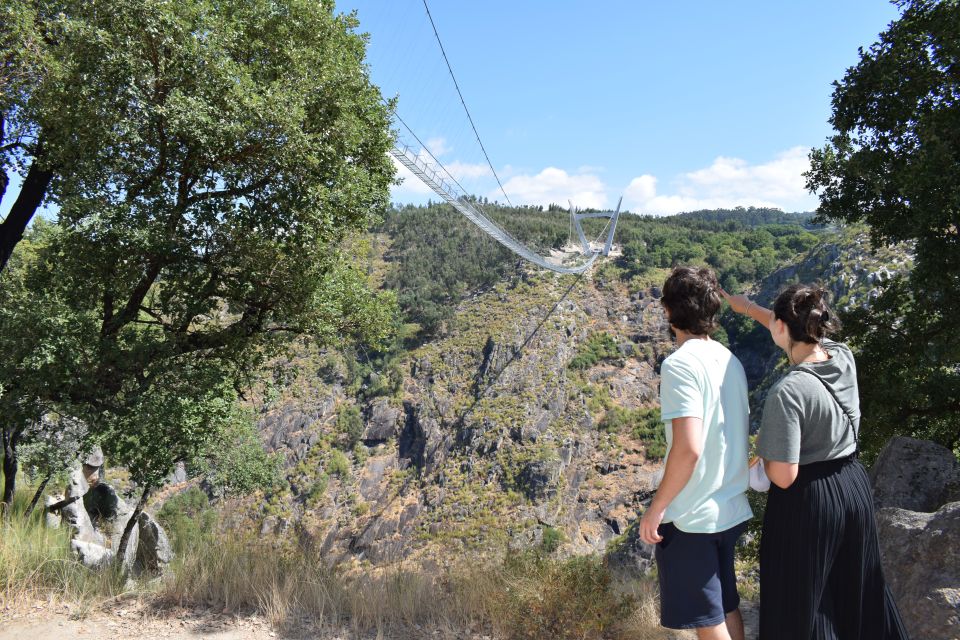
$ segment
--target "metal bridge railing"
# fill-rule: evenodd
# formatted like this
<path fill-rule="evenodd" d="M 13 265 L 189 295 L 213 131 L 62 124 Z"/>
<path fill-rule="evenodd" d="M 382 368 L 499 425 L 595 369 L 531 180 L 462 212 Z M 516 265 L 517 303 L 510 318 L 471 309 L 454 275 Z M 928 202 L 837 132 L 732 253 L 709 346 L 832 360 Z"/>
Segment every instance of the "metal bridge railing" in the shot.
<path fill-rule="evenodd" d="M 550 262 L 522 243 L 488 217 L 473 204 L 454 179 L 441 168 L 439 172 L 407 145 L 399 144 L 390 150 L 391 155 L 395 158 L 443 199 L 487 234 L 518 255 L 531 262 L 546 269 L 563 274 L 579 274 L 589 269 L 598 257 L 609 253 L 619 214 L 619 203 L 616 212 L 611 212 L 588 214 L 576 214 L 575 221 L 585 252 L 589 257 L 585 263 L 574 267 L 568 267 Z M 580 225 L 579 220 L 586 217 L 607 217 L 612 219 L 606 243 L 603 252 L 593 250 L 587 242 Z"/>

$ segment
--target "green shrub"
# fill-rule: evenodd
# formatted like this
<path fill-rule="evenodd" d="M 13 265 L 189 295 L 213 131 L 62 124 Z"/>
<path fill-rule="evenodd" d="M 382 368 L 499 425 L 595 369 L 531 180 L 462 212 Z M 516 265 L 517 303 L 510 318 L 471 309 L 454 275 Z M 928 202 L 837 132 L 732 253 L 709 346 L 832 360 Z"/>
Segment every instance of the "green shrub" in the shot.
<path fill-rule="evenodd" d="M 576 355 L 570 360 L 569 367 L 573 369 L 587 369 L 605 360 L 615 359 L 620 355 L 617 349 L 617 345 L 613 337 L 604 332 L 598 332 L 590 335 L 586 341 L 579 348 Z"/>
<path fill-rule="evenodd" d="M 325 473 L 321 473 L 319 477 L 314 481 L 307 495 L 307 504 L 312 507 L 317 505 L 325 496 L 329 481 L 329 476 Z"/>
<path fill-rule="evenodd" d="M 564 538 L 563 533 L 557 528 L 550 526 L 545 526 L 543 529 L 541 545 L 541 550 L 547 554 L 552 554 L 558 549 Z"/>
<path fill-rule="evenodd" d="M 345 450 L 351 450 L 360 442 L 363 432 L 363 421 L 358 407 L 354 405 L 348 405 L 344 404 L 339 408 L 336 423 L 337 430 L 341 437 L 341 441 Z"/>
<path fill-rule="evenodd" d="M 213 531 L 218 519 L 217 513 L 210 505 L 208 496 L 199 487 L 191 487 L 185 491 L 172 496 L 165 501 L 157 515 L 157 519 L 169 534 L 173 544 L 175 552 L 179 554 L 210 535 Z"/>
<path fill-rule="evenodd" d="M 358 442 L 353 448 L 353 452 L 354 460 L 358 465 L 363 465 L 369 457 L 369 450 L 362 442 Z"/>
<path fill-rule="evenodd" d="M 335 475 L 345 479 L 350 476 L 350 462 L 346 456 L 339 450 L 333 450 L 326 466 L 326 472 L 330 475 Z"/>
<path fill-rule="evenodd" d="M 638 410 L 637 418 L 633 426 L 633 436 L 645 443 L 647 459 L 662 459 L 666 454 L 666 441 L 665 426 L 662 421 L 660 407 Z"/>
<path fill-rule="evenodd" d="M 662 459 L 666 453 L 665 429 L 661 419 L 661 413 L 659 408 L 652 408 L 630 409 L 612 405 L 598 425 L 599 430 L 612 433 L 629 433 L 635 438 L 643 442 L 646 449 L 646 454 L 649 459 Z"/>
<path fill-rule="evenodd" d="M 215 443 L 200 461 L 191 466 L 191 473 L 205 475 L 207 482 L 215 488 L 216 492 L 231 495 L 247 494 L 257 489 L 268 491 L 278 486 L 282 476 L 283 456 L 279 452 L 267 453 L 250 410 L 233 409 L 232 418 L 224 424 Z"/>

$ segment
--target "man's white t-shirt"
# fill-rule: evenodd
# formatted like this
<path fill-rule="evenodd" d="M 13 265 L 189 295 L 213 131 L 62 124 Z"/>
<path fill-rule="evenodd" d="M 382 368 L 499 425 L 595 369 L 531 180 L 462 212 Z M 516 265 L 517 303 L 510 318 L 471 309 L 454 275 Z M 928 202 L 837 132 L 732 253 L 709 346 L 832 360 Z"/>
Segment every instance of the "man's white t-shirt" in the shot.
<path fill-rule="evenodd" d="M 661 413 L 665 424 L 668 456 L 672 447 L 673 437 L 672 419 L 684 417 L 702 418 L 702 453 L 687 484 L 668 506 L 663 521 L 673 522 L 678 529 L 692 533 L 713 533 L 727 530 L 751 518 L 752 514 L 745 492 L 748 486 L 748 461 L 749 409 L 746 378 L 741 362 L 726 348 L 715 340 L 689 339 L 663 362 L 661 368 Z"/>

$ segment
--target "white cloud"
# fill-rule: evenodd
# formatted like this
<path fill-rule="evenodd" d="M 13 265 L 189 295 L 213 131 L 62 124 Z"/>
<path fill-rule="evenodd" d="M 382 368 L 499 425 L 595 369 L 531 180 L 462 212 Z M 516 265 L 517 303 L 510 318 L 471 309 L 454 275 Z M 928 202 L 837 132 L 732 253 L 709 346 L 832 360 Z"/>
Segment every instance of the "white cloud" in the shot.
<path fill-rule="evenodd" d="M 448 154 L 453 150 L 451 146 L 449 146 L 447 140 L 441 136 L 427 139 L 425 146 L 436 158 Z"/>
<path fill-rule="evenodd" d="M 664 215 L 700 209 L 727 208 L 738 206 L 755 206 L 776 207 L 788 211 L 813 210 L 817 205 L 816 196 L 807 193 L 802 173 L 809 168 L 808 148 L 798 146 L 783 152 L 767 163 L 751 165 L 742 159 L 720 156 L 708 167 L 683 174 L 674 181 L 669 193 L 658 193 L 658 178 L 648 174 L 632 179 L 624 194 L 624 207 L 634 212 Z"/>
<path fill-rule="evenodd" d="M 444 165 L 451 175 L 459 181 L 467 179 L 472 179 L 492 177 L 492 173 L 488 165 L 483 163 L 474 164 L 456 161 Z"/>
<path fill-rule="evenodd" d="M 548 205 L 553 203 L 565 205 L 569 199 L 577 208 L 604 208 L 607 203 L 606 187 L 600 178 L 590 173 L 580 173 L 570 174 L 559 168 L 549 167 L 534 175 L 514 175 L 504 185 L 504 189 L 514 204 Z M 488 195 L 492 199 L 497 199 L 498 191 Z"/>

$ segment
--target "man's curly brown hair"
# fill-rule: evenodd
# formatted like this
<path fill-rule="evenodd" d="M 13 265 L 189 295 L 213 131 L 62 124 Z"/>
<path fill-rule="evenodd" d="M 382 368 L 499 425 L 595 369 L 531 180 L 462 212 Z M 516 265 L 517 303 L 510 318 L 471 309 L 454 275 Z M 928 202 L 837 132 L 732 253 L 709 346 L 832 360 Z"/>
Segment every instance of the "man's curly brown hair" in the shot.
<path fill-rule="evenodd" d="M 714 272 L 708 268 L 676 267 L 665 281 L 663 288 L 662 303 L 666 309 L 670 322 L 675 328 L 696 335 L 708 335 L 714 331 L 717 325 L 716 318 L 721 306 L 720 286 Z"/>

